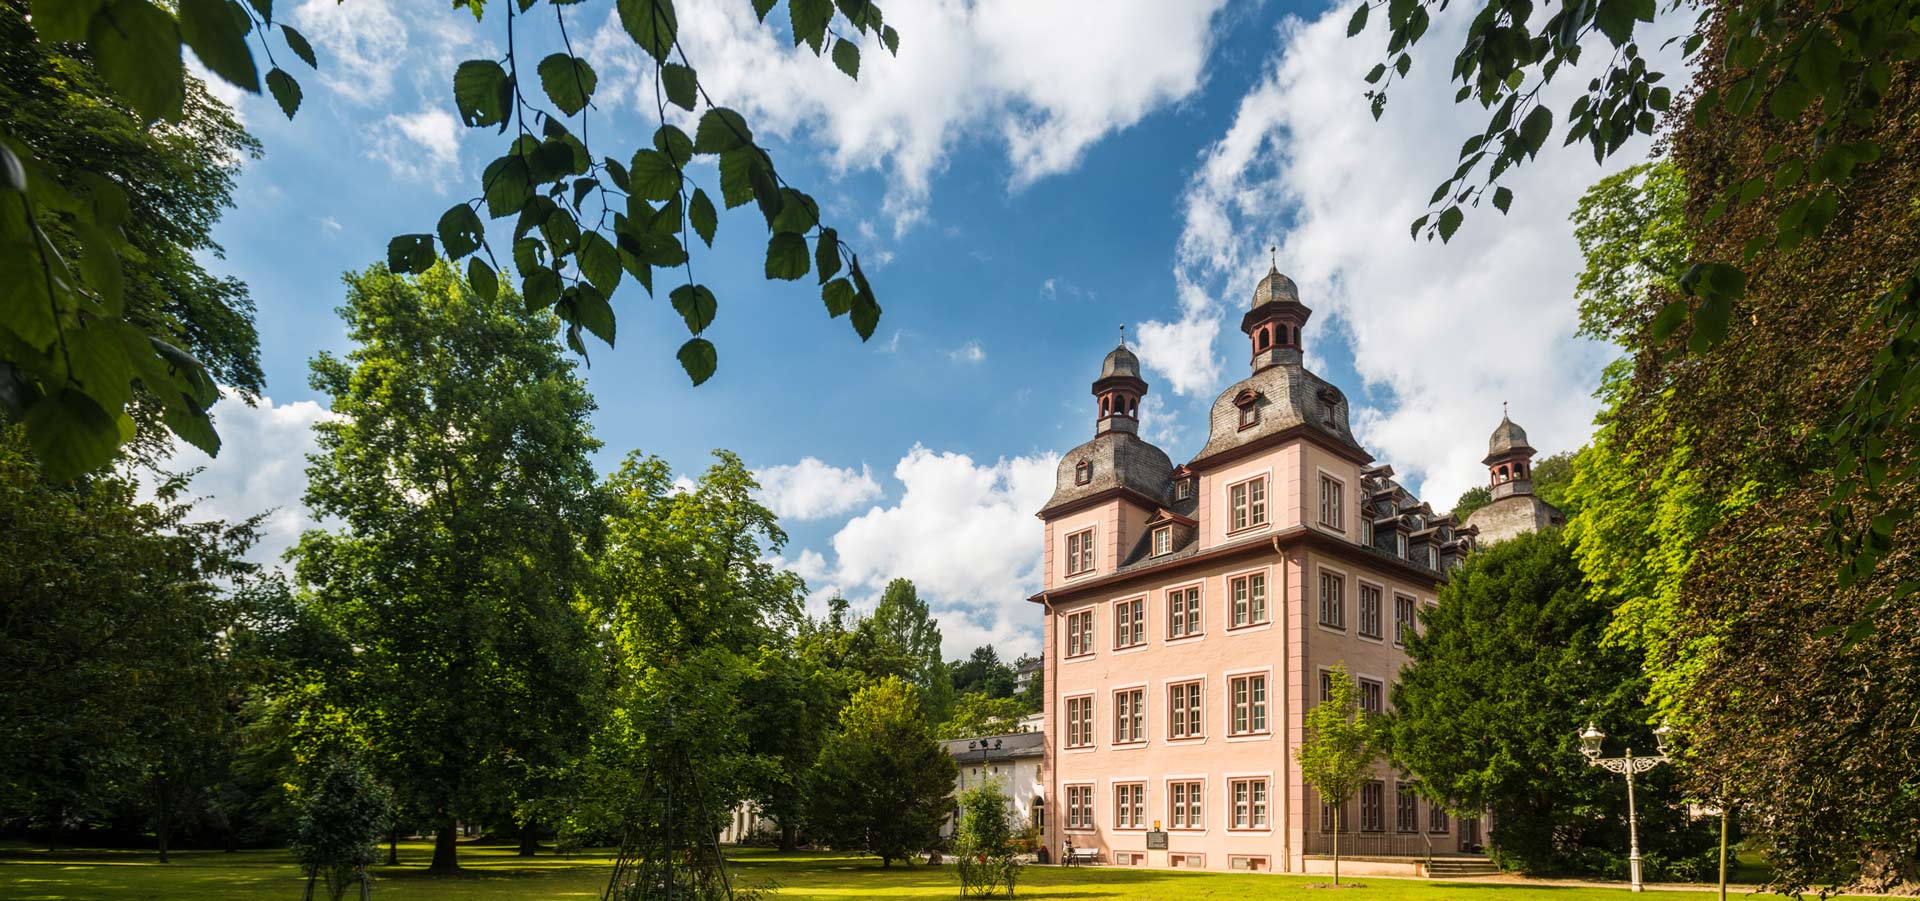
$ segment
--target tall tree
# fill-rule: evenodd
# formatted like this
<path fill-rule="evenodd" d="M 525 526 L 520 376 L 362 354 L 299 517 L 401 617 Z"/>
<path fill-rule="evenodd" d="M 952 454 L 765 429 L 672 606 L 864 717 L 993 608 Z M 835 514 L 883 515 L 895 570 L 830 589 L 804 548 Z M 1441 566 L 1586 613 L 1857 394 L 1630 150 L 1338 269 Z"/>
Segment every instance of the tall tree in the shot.
<path fill-rule="evenodd" d="M 896 577 L 886 587 L 874 611 L 858 625 L 852 664 L 875 678 L 896 674 L 921 691 L 921 707 L 933 723 L 944 720 L 951 706 L 954 692 L 950 673 L 942 655 L 942 635 L 938 623 L 910 580 Z"/>
<path fill-rule="evenodd" d="M 860 689 L 840 716 L 839 727 L 826 744 L 811 776 L 815 782 L 813 824 L 816 833 L 834 848 L 863 851 L 881 857 L 884 868 L 931 846 L 939 839 L 939 828 L 951 810 L 950 798 L 958 771 L 951 757 L 933 740 L 920 707 L 919 692 L 895 675 Z"/>
<path fill-rule="evenodd" d="M 992 645 L 984 645 L 975 649 L 967 659 L 950 664 L 952 686 L 956 694 L 975 692 L 995 698 L 1010 698 L 1014 693 L 1016 674 L 1014 668 L 1003 662 Z"/>
<path fill-rule="evenodd" d="M 1568 542 L 1557 529 L 1526 534 L 1471 556 L 1454 574 L 1407 643 L 1411 660 L 1393 689 L 1390 742 L 1396 764 L 1419 778 L 1420 792 L 1464 815 L 1492 811 L 1491 854 L 1502 867 L 1538 875 L 1624 876 L 1627 843 L 1625 781 L 1586 764 L 1576 734 L 1590 721 L 1627 736 L 1634 747 L 1653 748 L 1649 725 L 1657 717 L 1644 698 L 1646 684 L 1638 651 L 1605 641 L 1610 611 L 1593 599 Z M 1711 836 L 1690 824 L 1672 766 L 1640 776 L 1640 835 L 1657 878 L 1698 879 Z"/>
<path fill-rule="evenodd" d="M 308 532 L 295 550 L 297 576 L 358 651 L 350 669 L 334 674 L 336 690 L 363 721 L 382 769 L 404 809 L 418 811 L 437 829 L 433 870 L 457 870 L 456 820 L 512 793 L 527 766 L 548 763 L 584 739 L 595 674 L 584 619 L 572 605 L 600 525 L 588 417 L 594 405 L 554 339 L 559 323 L 549 315 L 527 315 L 511 296 L 486 297 L 442 266 L 417 277 L 400 277 L 378 266 L 348 277 L 343 316 L 356 347 L 343 360 L 324 353 L 313 361 L 313 387 L 327 395 L 336 418 L 316 426 L 319 450 L 310 457 L 307 503 L 317 517 L 338 519 L 339 530 Z"/>
<path fill-rule="evenodd" d="M 1307 711 L 1305 726 L 1306 736 L 1296 750 L 1303 779 L 1319 795 L 1323 802 L 1334 806 L 1333 881 L 1339 885 L 1339 837 L 1344 828 L 1343 813 L 1348 803 L 1371 773 L 1380 754 L 1378 727 L 1372 716 L 1360 708 L 1357 686 L 1343 664 L 1329 671 L 1328 694 L 1322 701 Z"/>

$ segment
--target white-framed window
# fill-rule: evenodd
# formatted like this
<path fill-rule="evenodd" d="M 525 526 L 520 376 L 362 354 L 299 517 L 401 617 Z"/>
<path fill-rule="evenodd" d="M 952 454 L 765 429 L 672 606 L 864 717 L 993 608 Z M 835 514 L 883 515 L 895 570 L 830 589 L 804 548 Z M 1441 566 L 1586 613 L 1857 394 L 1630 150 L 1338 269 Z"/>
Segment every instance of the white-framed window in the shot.
<path fill-rule="evenodd" d="M 1319 521 L 1321 525 L 1336 530 L 1344 531 L 1344 486 L 1342 482 L 1323 473 L 1320 477 L 1320 506 Z"/>
<path fill-rule="evenodd" d="M 1341 831 L 1346 833 L 1351 827 L 1351 821 L 1345 806 L 1328 803 L 1323 800 L 1322 805 L 1321 832 L 1333 832 L 1337 821 Z"/>
<path fill-rule="evenodd" d="M 1407 833 L 1415 833 L 1419 832 L 1418 821 L 1418 806 L 1415 792 L 1410 786 L 1397 786 L 1396 799 L 1396 832 Z"/>
<path fill-rule="evenodd" d="M 1232 485 L 1228 488 L 1230 514 L 1229 521 L 1229 531 L 1236 531 L 1267 524 L 1266 478 L 1259 477 Z"/>
<path fill-rule="evenodd" d="M 1198 680 L 1172 684 L 1169 688 L 1169 737 L 1175 739 L 1188 739 L 1204 737 L 1204 710 L 1202 700 L 1202 683 Z"/>
<path fill-rule="evenodd" d="M 1364 512 L 1360 522 L 1361 534 L 1361 544 L 1371 547 L 1374 543 L 1374 529 L 1371 520 L 1365 517 Z"/>
<path fill-rule="evenodd" d="M 1251 401 L 1240 406 L 1238 426 L 1242 430 L 1257 424 L 1259 420 L 1259 413 L 1257 405 Z"/>
<path fill-rule="evenodd" d="M 1145 829 L 1145 783 L 1121 783 L 1114 786 L 1115 812 L 1114 827 L 1121 829 Z"/>
<path fill-rule="evenodd" d="M 1065 571 L 1067 576 L 1075 576 L 1090 572 L 1094 569 L 1094 529 L 1088 528 L 1071 534 L 1066 537 L 1067 550 Z"/>
<path fill-rule="evenodd" d="M 1344 585 L 1345 581 L 1344 576 L 1323 569 L 1320 574 L 1320 625 L 1340 629 L 1345 629 Z"/>
<path fill-rule="evenodd" d="M 1429 821 L 1428 832 L 1435 834 L 1446 834 L 1450 828 L 1448 812 L 1440 802 L 1432 802 L 1429 807 Z"/>
<path fill-rule="evenodd" d="M 1115 726 L 1112 741 L 1117 744 L 1142 742 L 1146 741 L 1145 720 L 1145 689 L 1126 689 L 1114 692 Z"/>
<path fill-rule="evenodd" d="M 1172 525 L 1161 525 L 1153 529 L 1151 541 L 1151 553 L 1155 556 L 1165 555 L 1172 551 Z"/>
<path fill-rule="evenodd" d="M 1268 811 L 1267 780 L 1263 778 L 1230 779 L 1229 793 L 1232 800 L 1231 829 L 1265 829 L 1268 825 Z"/>
<path fill-rule="evenodd" d="M 1204 798 L 1204 783 L 1200 781 L 1185 780 L 1169 782 L 1169 826 L 1173 829 L 1205 829 Z"/>
<path fill-rule="evenodd" d="M 1188 499 L 1192 495 L 1193 484 L 1191 478 L 1182 478 L 1174 481 L 1173 486 L 1173 492 L 1174 500 L 1179 501 Z"/>
<path fill-rule="evenodd" d="M 1230 733 L 1234 735 L 1264 734 L 1267 730 L 1267 678 L 1263 673 L 1231 677 L 1229 681 L 1229 692 L 1232 713 L 1230 719 Z"/>
<path fill-rule="evenodd" d="M 1397 552 L 1397 556 L 1403 559 L 1409 559 L 1409 539 L 1407 534 L 1403 531 L 1396 531 Z"/>
<path fill-rule="evenodd" d="M 1066 616 L 1067 638 L 1067 657 L 1076 657 L 1094 653 L 1094 612 L 1089 609 L 1070 613 Z"/>
<path fill-rule="evenodd" d="M 1385 806 L 1385 783 L 1380 780 L 1370 780 L 1362 784 L 1360 792 L 1360 829 L 1364 832 L 1384 832 L 1386 827 Z"/>
<path fill-rule="evenodd" d="M 1267 597 L 1266 574 L 1257 572 L 1231 578 L 1229 585 L 1233 608 L 1233 626 L 1237 627 L 1265 623 L 1267 619 Z"/>
<path fill-rule="evenodd" d="M 1201 588 L 1197 586 L 1171 589 L 1166 592 L 1168 615 L 1168 640 L 1201 635 L 1202 624 Z"/>
<path fill-rule="evenodd" d="M 1382 636 L 1382 589 L 1363 583 L 1359 585 L 1358 612 L 1358 635 L 1377 639 Z"/>
<path fill-rule="evenodd" d="M 1363 712 L 1371 714 L 1381 714 L 1384 710 L 1384 685 L 1375 679 L 1358 679 L 1358 686 L 1360 698 L 1360 707 Z"/>
<path fill-rule="evenodd" d="M 1322 703 L 1330 698 L 1333 692 L 1332 685 L 1332 675 L 1329 670 L 1323 669 L 1319 671 L 1320 693 L 1319 698 Z"/>
<path fill-rule="evenodd" d="M 1440 569 L 1440 557 L 1438 548 L 1430 543 L 1427 547 L 1428 568 L 1437 570 Z"/>
<path fill-rule="evenodd" d="M 1395 613 L 1394 644 L 1403 646 L 1408 636 L 1415 630 L 1416 604 L 1415 599 L 1402 595 L 1395 595 Z"/>
<path fill-rule="evenodd" d="M 1067 829 L 1094 829 L 1093 802 L 1093 785 L 1068 785 L 1066 789 L 1068 813 L 1067 820 Z"/>
<path fill-rule="evenodd" d="M 1114 611 L 1115 633 L 1114 647 L 1118 649 L 1138 646 L 1146 643 L 1145 607 L 1146 603 L 1144 597 L 1115 603 Z"/>
<path fill-rule="evenodd" d="M 1080 696 L 1066 699 L 1066 746 L 1070 748 L 1093 747 L 1093 704 L 1094 700 L 1092 696 Z"/>

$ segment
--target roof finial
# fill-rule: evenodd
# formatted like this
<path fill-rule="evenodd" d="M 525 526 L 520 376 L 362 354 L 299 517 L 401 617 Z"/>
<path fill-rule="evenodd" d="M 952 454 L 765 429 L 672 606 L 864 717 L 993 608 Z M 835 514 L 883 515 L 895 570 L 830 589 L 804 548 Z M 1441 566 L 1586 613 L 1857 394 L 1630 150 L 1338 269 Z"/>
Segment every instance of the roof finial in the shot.
<path fill-rule="evenodd" d="M 1126 346 L 1125 341 L 1125 325 L 1123 321 L 1119 326 L 1120 342 L 1120 346 L 1124 348 Z"/>
<path fill-rule="evenodd" d="M 1277 245 L 1270 245 L 1270 270 L 1277 273 Z"/>
<path fill-rule="evenodd" d="M 1508 402 L 1503 400 L 1502 404 L 1503 420 L 1509 420 L 1508 409 Z"/>

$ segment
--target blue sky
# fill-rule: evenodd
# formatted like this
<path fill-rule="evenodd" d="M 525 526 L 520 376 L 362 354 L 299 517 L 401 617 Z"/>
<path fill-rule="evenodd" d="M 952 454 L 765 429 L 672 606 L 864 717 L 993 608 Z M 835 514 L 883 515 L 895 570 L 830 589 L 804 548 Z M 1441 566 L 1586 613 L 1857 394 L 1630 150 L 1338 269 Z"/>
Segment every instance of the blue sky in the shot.
<path fill-rule="evenodd" d="M 783 555 L 822 599 L 839 592 L 863 605 L 890 576 L 913 577 L 941 614 L 950 656 L 991 640 L 1008 655 L 1037 648 L 1037 508 L 1050 490 L 1056 456 L 1092 435 L 1090 380 L 1123 323 L 1149 368 L 1145 433 L 1180 461 L 1203 444 L 1205 411 L 1217 392 L 1247 372 L 1238 316 L 1273 247 L 1316 315 L 1307 332 L 1310 366 L 1349 392 L 1362 440 L 1441 509 L 1484 476 L 1477 462 L 1504 399 L 1543 451 L 1577 447 L 1589 435 L 1594 381 L 1609 351 L 1572 337 L 1578 255 L 1565 218 L 1580 190 L 1607 172 L 1580 152 L 1547 153 L 1516 177 L 1513 215 L 1475 212 L 1452 248 L 1413 243 L 1405 232 L 1479 111 L 1453 105 L 1444 71 L 1470 8 L 1441 15 L 1420 63 L 1378 124 L 1366 115 L 1360 76 L 1378 57 L 1379 33 L 1345 39 L 1346 10 L 1312 4 L 937 2 L 893 0 L 887 15 L 903 34 L 898 60 L 869 48 L 858 84 L 754 21 L 743 0 L 683 1 L 682 36 L 714 99 L 745 110 L 791 182 L 811 192 L 867 264 L 886 315 L 869 343 L 825 314 L 812 283 L 762 279 L 763 225 L 750 207 L 723 214 L 719 241 L 693 264 L 720 299 L 718 375 L 692 389 L 672 354 L 686 336 L 677 314 L 629 280 L 616 297 L 618 347 L 589 346 L 603 471 L 637 449 L 696 474 L 713 448 L 731 448 L 758 470 L 793 539 Z M 392 234 L 430 230 L 443 209 L 469 196 L 502 138 L 457 125 L 448 86 L 453 65 L 504 45 L 503 21 L 400 0 L 310 0 L 281 7 L 320 49 L 322 71 L 304 76 L 306 104 L 291 124 L 263 97 L 236 98 L 266 156 L 246 163 L 212 269 L 247 281 L 257 302 L 268 399 L 255 409 L 225 401 L 217 411 L 227 448 L 215 462 L 186 451 L 211 511 L 233 516 L 277 508 L 263 554 L 276 554 L 310 521 L 299 507 L 307 426 L 326 412 L 305 378 L 313 354 L 349 349 L 337 316 L 341 273 L 380 260 Z M 592 125 L 596 149 L 641 147 L 654 126 L 651 86 L 633 48 L 612 28 L 610 2 L 567 7 L 569 34 L 601 73 Z M 558 47 L 549 12 L 517 38 L 545 52 Z M 1616 167 L 1642 159 L 1645 146 L 1624 151 Z"/>

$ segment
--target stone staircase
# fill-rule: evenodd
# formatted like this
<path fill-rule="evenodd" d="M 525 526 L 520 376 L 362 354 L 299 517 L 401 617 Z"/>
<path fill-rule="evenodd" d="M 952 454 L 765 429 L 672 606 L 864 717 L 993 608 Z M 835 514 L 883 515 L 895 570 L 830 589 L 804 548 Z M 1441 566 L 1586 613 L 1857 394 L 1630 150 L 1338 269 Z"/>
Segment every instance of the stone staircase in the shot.
<path fill-rule="evenodd" d="M 1496 875 L 1501 871 L 1484 855 L 1461 855 L 1459 856 L 1435 856 L 1431 861 L 1428 871 L 1429 878 L 1463 878 Z"/>

